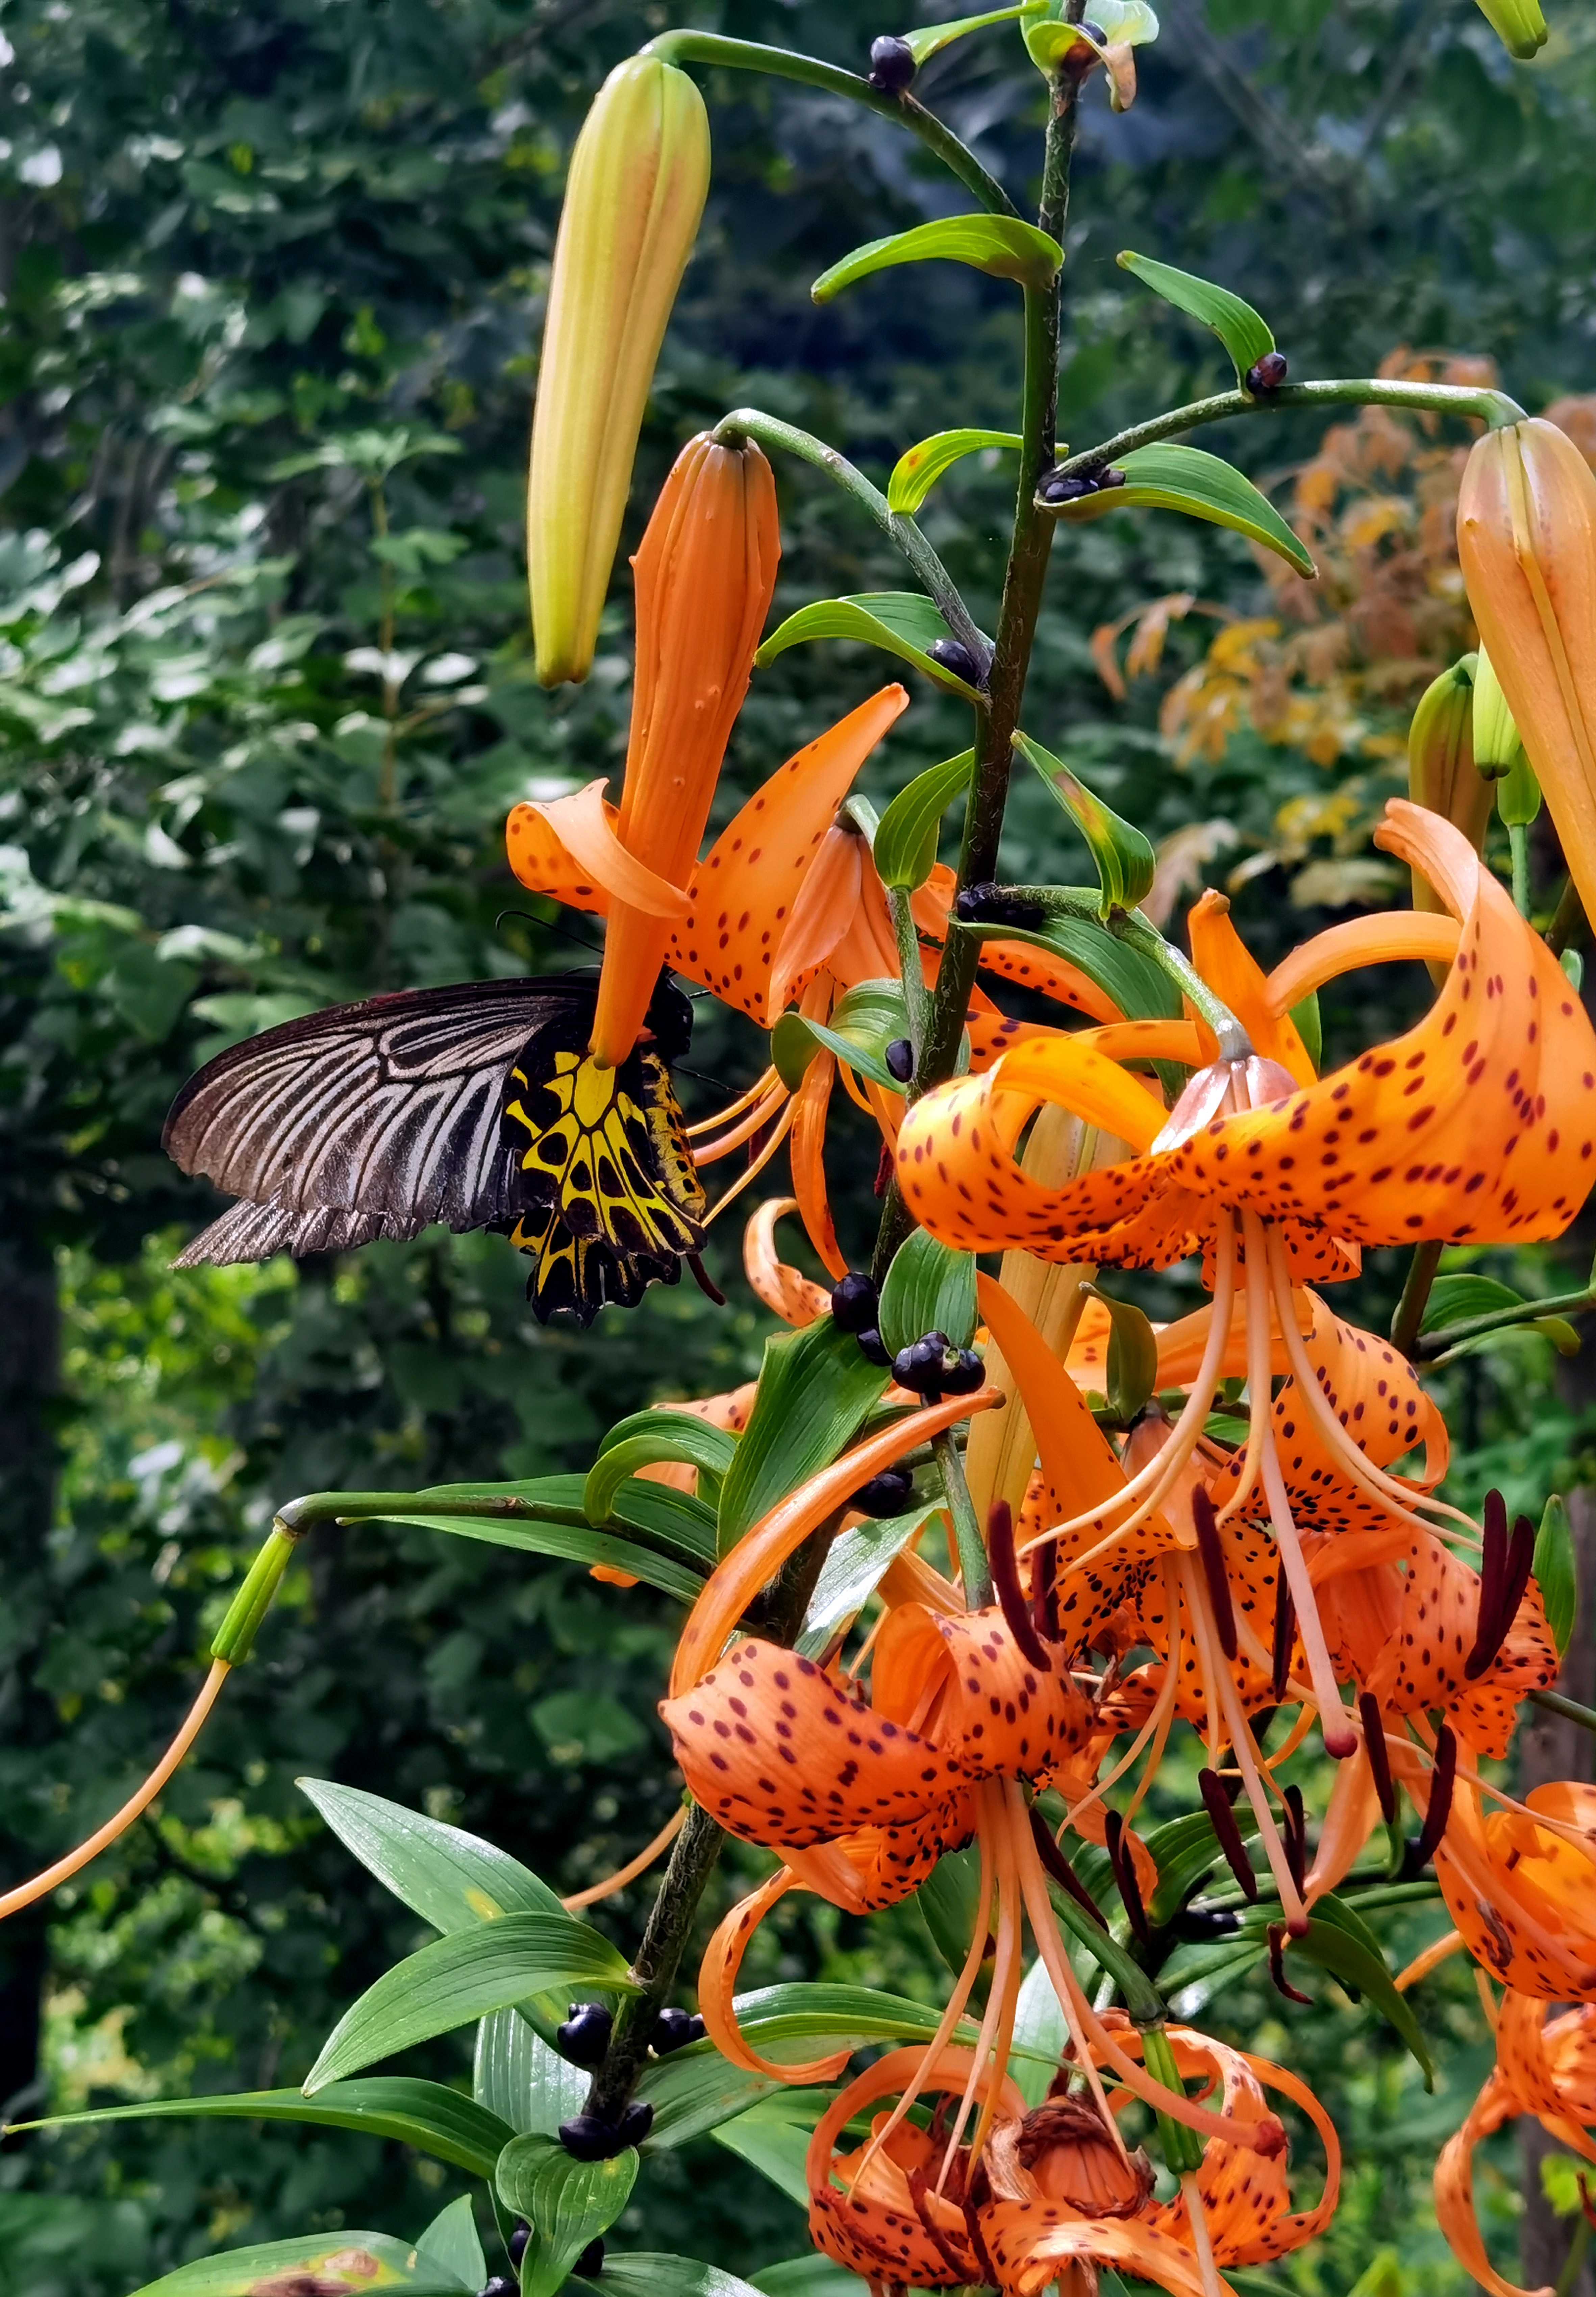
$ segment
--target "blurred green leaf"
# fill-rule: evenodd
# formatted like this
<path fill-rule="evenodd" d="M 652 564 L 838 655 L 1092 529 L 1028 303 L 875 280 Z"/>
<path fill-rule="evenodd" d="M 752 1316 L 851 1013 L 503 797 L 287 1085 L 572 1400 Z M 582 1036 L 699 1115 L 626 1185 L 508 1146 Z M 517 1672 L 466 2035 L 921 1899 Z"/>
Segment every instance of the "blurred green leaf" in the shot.
<path fill-rule="evenodd" d="M 818 304 L 831 301 L 843 288 L 885 268 L 933 259 L 956 261 L 1034 289 L 1046 288 L 1063 265 L 1063 250 L 1047 233 L 1015 217 L 980 213 L 940 218 L 864 244 L 828 268 L 811 286 L 811 297 Z"/>

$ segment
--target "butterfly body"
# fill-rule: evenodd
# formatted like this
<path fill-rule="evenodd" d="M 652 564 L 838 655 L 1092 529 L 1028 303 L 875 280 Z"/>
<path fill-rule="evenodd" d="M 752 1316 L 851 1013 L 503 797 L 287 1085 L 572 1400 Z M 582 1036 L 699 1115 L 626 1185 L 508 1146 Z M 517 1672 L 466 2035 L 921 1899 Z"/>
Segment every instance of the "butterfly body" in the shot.
<path fill-rule="evenodd" d="M 666 1064 L 690 1037 L 691 1006 L 662 980 L 650 1009 L 648 1033 L 616 1068 L 600 1068 L 587 1052 L 597 989 L 591 976 L 568 975 L 404 992 L 302 1017 L 222 1053 L 186 1084 L 169 1116 L 162 1143 L 180 1166 L 241 1198 L 179 1256 L 179 1267 L 357 1247 L 381 1238 L 406 1238 L 437 1222 L 457 1231 L 497 1228 L 537 1258 L 528 1293 L 539 1317 L 566 1313 L 587 1323 L 605 1299 L 632 1305 L 652 1280 L 676 1281 L 681 1258 L 700 1247 L 703 1204 Z"/>

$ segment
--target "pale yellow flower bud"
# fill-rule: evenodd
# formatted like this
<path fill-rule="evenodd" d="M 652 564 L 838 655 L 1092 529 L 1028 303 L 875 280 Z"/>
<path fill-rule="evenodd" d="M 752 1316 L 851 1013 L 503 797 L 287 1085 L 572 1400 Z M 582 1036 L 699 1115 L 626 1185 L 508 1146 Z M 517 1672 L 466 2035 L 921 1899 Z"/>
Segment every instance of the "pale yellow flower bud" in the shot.
<path fill-rule="evenodd" d="M 528 495 L 528 564 L 538 675 L 546 687 L 587 677 L 628 498 L 637 442 L 662 337 L 703 212 L 710 170 L 709 128 L 702 97 L 687 74 L 646 54 L 631 58 L 613 71 L 594 101 L 572 154 L 552 269 L 533 424 Z"/>
<path fill-rule="evenodd" d="M 1474 760 L 1478 773 L 1489 780 L 1497 780 L 1510 772 L 1521 750 L 1518 730 L 1486 648 L 1482 645 L 1477 655 L 1472 711 L 1472 732 Z"/>
<path fill-rule="evenodd" d="M 1459 499 L 1458 529 L 1460 553 L 1471 608 L 1552 819 L 1587 916 L 1596 918 L 1596 479 L 1574 440 L 1544 419 L 1534 418 L 1483 435 L 1471 451 Z"/>
<path fill-rule="evenodd" d="M 1547 40 L 1548 30 L 1539 0 L 1477 0 L 1481 10 L 1511 55 L 1521 62 L 1532 60 Z"/>

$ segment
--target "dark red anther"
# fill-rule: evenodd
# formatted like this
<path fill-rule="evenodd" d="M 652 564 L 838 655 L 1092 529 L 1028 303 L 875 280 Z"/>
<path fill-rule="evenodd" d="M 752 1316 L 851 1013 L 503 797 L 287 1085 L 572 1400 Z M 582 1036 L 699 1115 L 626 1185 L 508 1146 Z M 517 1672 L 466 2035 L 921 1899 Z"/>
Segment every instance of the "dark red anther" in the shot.
<path fill-rule="evenodd" d="M 940 2228 L 930 2206 L 931 2190 L 930 2181 L 923 2169 L 917 2165 L 909 2171 L 909 2194 L 924 2229 L 949 2269 L 962 2277 L 967 2269 L 967 2260 L 962 2259 Z"/>
<path fill-rule="evenodd" d="M 987 1545 L 994 1587 L 1008 1626 L 1023 1655 L 1042 1672 L 1051 1672 L 1051 1659 L 1040 1636 L 1021 1587 L 1011 1508 L 1005 1500 L 994 1501 L 988 1515 Z"/>
<path fill-rule="evenodd" d="M 1150 1931 L 1122 1816 L 1118 1812 L 1109 1808 L 1105 1814 L 1105 1835 L 1115 1883 L 1135 1935 L 1145 1945 L 1150 1939 Z"/>
<path fill-rule="evenodd" d="M 1389 1764 L 1383 1719 L 1377 1700 L 1367 1691 L 1359 1693 L 1358 1706 L 1364 1730 L 1364 1749 L 1384 1819 L 1388 1825 L 1395 1824 L 1397 1817 L 1396 1794 Z"/>
<path fill-rule="evenodd" d="M 1037 1807 L 1032 1804 L 1029 1812 L 1032 1832 L 1040 1858 L 1046 1873 L 1078 1903 L 1099 1928 L 1107 1930 L 1107 1926 L 1102 1913 L 1081 1882 Z"/>
<path fill-rule="evenodd" d="M 1510 1538 L 1506 1533 L 1505 1511 L 1499 1494 L 1490 1494 L 1485 1512 L 1485 1544 L 1482 1560 L 1481 1588 L 1476 1639 L 1464 1667 L 1465 1680 L 1478 1681 L 1491 1667 L 1515 1621 L 1530 1576 L 1535 1543 L 1535 1530 L 1527 1517 L 1517 1518 Z"/>
<path fill-rule="evenodd" d="M 1281 1922 L 1270 1925 L 1267 1934 L 1271 1980 L 1277 1990 L 1286 1998 L 1304 2006 L 1311 2006 L 1311 1998 L 1294 1988 L 1286 1978 L 1284 1954 L 1286 1925 Z"/>
<path fill-rule="evenodd" d="M 1230 1589 L 1213 1507 L 1207 1492 L 1199 1486 L 1192 1491 L 1191 1503 L 1200 1556 L 1208 1586 L 1217 1634 L 1224 1658 L 1233 1662 L 1238 1655 L 1237 1631 Z"/>
<path fill-rule="evenodd" d="M 895 1174 L 895 1157 L 893 1150 L 884 1140 L 873 1187 L 874 1196 L 879 1199 L 885 1198 Z"/>
<path fill-rule="evenodd" d="M 1057 1568 L 1057 1542 L 1050 1540 L 1032 1551 L 1033 1594 L 1031 1613 L 1039 1634 L 1051 1642 L 1062 1642 L 1062 1624 L 1058 1604 Z"/>
<path fill-rule="evenodd" d="M 1428 1863 L 1443 1840 L 1450 1815 L 1456 1773 L 1458 1744 L 1454 1732 L 1444 1723 L 1438 1729 L 1426 1815 L 1413 1854 L 1414 1864 L 1421 1867 Z"/>
<path fill-rule="evenodd" d="M 1277 1704 L 1283 1703 L 1288 1684 L 1296 1630 L 1295 1606 L 1283 1561 L 1277 1557 L 1276 1594 L 1271 1677 L 1271 1694 Z"/>
<path fill-rule="evenodd" d="M 1307 1845 L 1304 1799 L 1299 1786 L 1288 1783 L 1283 1791 L 1283 1820 L 1281 1832 L 1288 1866 L 1299 1894 L 1304 1889 L 1307 1864 Z"/>
<path fill-rule="evenodd" d="M 1197 1784 L 1217 1840 L 1236 1881 L 1249 1901 L 1256 1901 L 1259 1888 L 1225 1787 L 1213 1768 L 1205 1767 L 1199 1771 Z"/>

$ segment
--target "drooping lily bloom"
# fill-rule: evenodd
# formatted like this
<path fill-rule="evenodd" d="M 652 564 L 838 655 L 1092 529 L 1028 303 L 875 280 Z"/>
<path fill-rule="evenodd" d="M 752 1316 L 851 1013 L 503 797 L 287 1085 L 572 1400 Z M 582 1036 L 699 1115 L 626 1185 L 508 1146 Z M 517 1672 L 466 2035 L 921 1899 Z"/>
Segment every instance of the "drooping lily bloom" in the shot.
<path fill-rule="evenodd" d="M 1436 1875 L 1452 1921 L 1474 1959 L 1513 1991 L 1540 1999 L 1596 2005 L 1596 1786 L 1570 1782 L 1538 1786 L 1526 1799 L 1526 1806 L 1485 1814 L 1481 1793 L 1460 1771 L 1445 1835 L 1435 1855 Z"/>
<path fill-rule="evenodd" d="M 1479 2142 L 1518 2117 L 1534 2114 L 1557 2143 L 1595 2162 L 1596 2148 L 1587 2127 L 1596 2121 L 1596 2005 L 1582 2005 L 1546 2022 L 1544 2000 L 1509 1991 L 1501 2005 L 1497 2027 L 1497 2062 L 1459 2131 L 1449 2140 L 1440 2157 L 1434 2179 L 1437 2224 L 1466 2272 L 1493 2297 L 1526 2297 L 1492 2267 L 1481 2236 L 1473 2198 L 1472 2159 Z"/>
<path fill-rule="evenodd" d="M 1172 1115 L 1123 1063 L 1124 1031 L 1049 1037 L 1005 1052 L 987 1072 L 942 1086 L 909 1110 L 899 1140 L 898 1173 L 910 1209 L 942 1242 L 967 1250 L 1020 1246 L 1041 1258 L 1158 1267 L 1202 1250 L 1214 1297 L 1210 1350 L 1168 1445 L 1116 1496 L 1103 1534 L 1129 1537 L 1184 1473 L 1207 1420 L 1244 1276 L 1249 1330 L 1260 1352 L 1272 1326 L 1283 1338 L 1309 1427 L 1354 1489 L 1400 1516 L 1434 1504 L 1377 1463 L 1332 1408 L 1304 1346 L 1291 1299 L 1296 1283 L 1353 1272 L 1358 1245 L 1555 1237 L 1569 1225 L 1596 1175 L 1596 1037 L 1556 962 L 1454 827 L 1403 801 L 1392 801 L 1378 842 L 1424 871 L 1452 914 L 1368 918 L 1321 936 L 1265 983 L 1225 921 L 1210 913 L 1192 939 L 1197 966 L 1238 1020 L 1230 1045 L 1195 1076 Z M 1281 1025 L 1305 991 L 1348 967 L 1403 954 L 1437 956 L 1451 942 L 1458 934 L 1449 972 L 1428 1017 L 1405 1035 L 1315 1082 Z M 1329 1749 L 1345 1756 L 1358 1742 L 1340 1705 L 1271 1420 L 1255 1416 L 1239 1492 L 1262 1489 L 1287 1579 Z M 1051 1190 L 1029 1180 L 1011 1151 L 1033 1109 L 1059 1105 L 1130 1143 L 1131 1158 Z M 1137 1050 L 1180 1058 L 1175 1024 L 1138 1024 Z M 1263 1354 L 1248 1372 L 1253 1394 L 1268 1392 Z"/>
<path fill-rule="evenodd" d="M 1221 2086 L 1227 2113 L 1256 2119 L 1266 2112 L 1265 2085 L 1282 2091 L 1310 2117 L 1326 2148 L 1327 2175 L 1320 2202 L 1311 2211 L 1292 2211 L 1285 2148 L 1264 2159 L 1220 2136 L 1207 2140 L 1200 2166 L 1167 2204 L 1154 2202 L 1151 2174 L 1081 2098 L 1050 2099 L 1032 2113 L 995 2131 L 977 2182 L 977 2225 L 1003 2297 L 1035 2297 L 1073 2263 L 1107 2267 L 1185 2297 L 1227 2287 L 1213 2268 L 1272 2261 L 1312 2239 L 1329 2222 L 1338 2201 L 1340 2152 L 1335 2128 L 1310 2088 L 1286 2070 L 1226 2046 L 1190 2029 L 1174 2027 L 1166 2033 L 1181 2077 Z M 1140 2042 L 1122 2019 L 1111 2022 L 1133 2051 Z"/>

